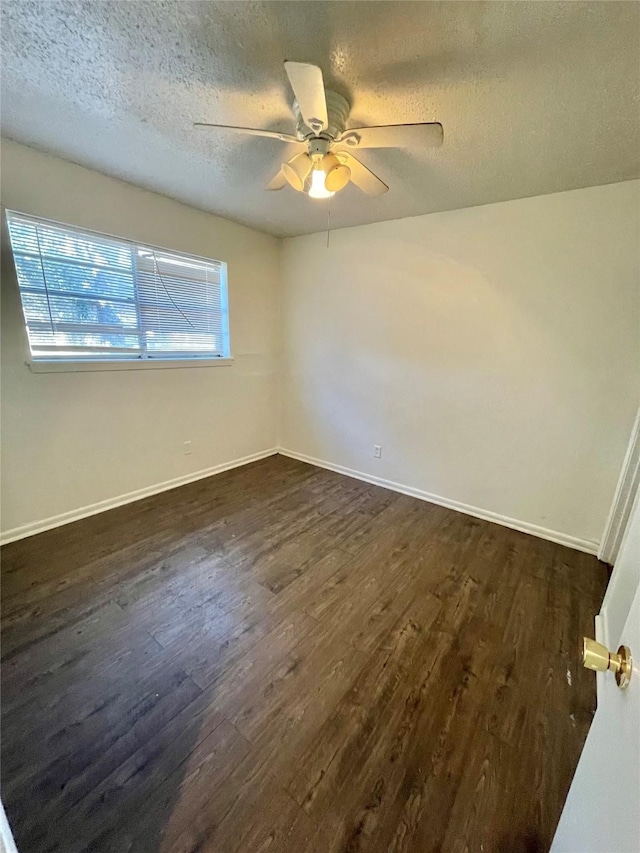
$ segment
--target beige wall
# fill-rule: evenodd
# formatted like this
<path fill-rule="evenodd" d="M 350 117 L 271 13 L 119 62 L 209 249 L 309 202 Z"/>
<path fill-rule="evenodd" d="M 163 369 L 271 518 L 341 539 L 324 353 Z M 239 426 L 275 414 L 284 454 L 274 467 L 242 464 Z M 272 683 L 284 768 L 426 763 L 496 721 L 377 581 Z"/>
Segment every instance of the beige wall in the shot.
<path fill-rule="evenodd" d="M 333 233 L 327 250 L 325 233 L 285 240 L 283 252 L 285 363 L 281 444 L 291 451 L 389 481 L 516 522 L 525 529 L 539 528 L 565 542 L 592 549 L 601 536 L 638 404 L 640 389 L 640 252 L 639 185 L 636 181 L 341 230 Z M 373 459 L 373 444 L 383 445 L 382 459 Z"/>
<path fill-rule="evenodd" d="M 232 366 L 80 373 L 32 374 L 24 364 L 28 349 L 10 254 L 3 251 L 2 302 L 2 531 L 8 531 L 272 448 L 277 440 L 276 374 L 279 266 L 279 240 L 14 143 L 2 141 L 2 204 L 12 209 L 165 247 L 223 260 L 228 263 Z M 192 440 L 192 455 L 184 456 L 183 441 Z"/>

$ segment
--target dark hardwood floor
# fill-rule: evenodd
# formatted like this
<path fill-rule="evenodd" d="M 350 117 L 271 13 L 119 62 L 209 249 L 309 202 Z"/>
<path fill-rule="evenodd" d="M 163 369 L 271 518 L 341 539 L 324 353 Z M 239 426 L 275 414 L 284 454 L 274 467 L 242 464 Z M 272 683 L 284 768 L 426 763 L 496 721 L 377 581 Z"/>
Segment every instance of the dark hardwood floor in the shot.
<path fill-rule="evenodd" d="M 595 708 L 595 678 L 579 664 L 578 647 L 582 634 L 591 634 L 607 580 L 606 567 L 592 557 L 529 536 L 278 456 L 6 546 L 2 551 L 2 795 L 21 853 L 89 851 L 187 853 L 317 853 L 547 850 Z"/>

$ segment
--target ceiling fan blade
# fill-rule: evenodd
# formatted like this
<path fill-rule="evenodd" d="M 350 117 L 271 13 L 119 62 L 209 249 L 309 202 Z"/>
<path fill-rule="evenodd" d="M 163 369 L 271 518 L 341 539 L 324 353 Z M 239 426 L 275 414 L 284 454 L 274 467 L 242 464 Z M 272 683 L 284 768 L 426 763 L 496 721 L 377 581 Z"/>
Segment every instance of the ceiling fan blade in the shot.
<path fill-rule="evenodd" d="M 286 186 L 287 182 L 284 172 L 280 169 L 276 175 L 269 182 L 266 186 L 264 190 L 271 191 L 278 191 L 282 189 Z"/>
<path fill-rule="evenodd" d="M 353 128 L 345 131 L 340 140 L 339 145 L 354 149 L 373 148 L 388 148 L 439 147 L 443 141 L 443 126 L 439 123 L 421 123 Z"/>
<path fill-rule="evenodd" d="M 303 119 L 306 125 L 316 133 L 327 128 L 328 120 L 324 83 L 321 69 L 317 66 L 305 63 L 285 61 L 285 70 Z"/>
<path fill-rule="evenodd" d="M 339 152 L 337 155 L 339 160 L 349 167 L 351 171 L 351 181 L 360 189 L 367 194 L 373 196 L 381 195 L 387 192 L 389 187 L 371 171 L 352 155 L 345 152 Z"/>
<path fill-rule="evenodd" d="M 284 142 L 301 144 L 301 141 L 295 135 L 261 129 L 250 128 L 206 123 L 202 122 L 195 122 L 193 126 L 196 128 L 211 128 L 234 132 L 240 134 L 264 137 L 277 139 Z"/>

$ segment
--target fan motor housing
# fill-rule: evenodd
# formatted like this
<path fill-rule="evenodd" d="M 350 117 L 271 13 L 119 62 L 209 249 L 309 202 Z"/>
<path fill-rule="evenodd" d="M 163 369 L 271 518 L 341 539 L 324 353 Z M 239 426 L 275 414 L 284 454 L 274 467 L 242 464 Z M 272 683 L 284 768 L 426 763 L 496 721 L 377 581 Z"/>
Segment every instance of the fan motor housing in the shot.
<path fill-rule="evenodd" d="M 296 120 L 296 131 L 299 138 L 303 140 L 316 136 L 333 141 L 343 134 L 350 109 L 350 104 L 343 96 L 331 90 L 325 90 L 328 120 L 328 127 L 317 134 L 305 124 L 296 101 L 294 101 L 292 107 Z"/>

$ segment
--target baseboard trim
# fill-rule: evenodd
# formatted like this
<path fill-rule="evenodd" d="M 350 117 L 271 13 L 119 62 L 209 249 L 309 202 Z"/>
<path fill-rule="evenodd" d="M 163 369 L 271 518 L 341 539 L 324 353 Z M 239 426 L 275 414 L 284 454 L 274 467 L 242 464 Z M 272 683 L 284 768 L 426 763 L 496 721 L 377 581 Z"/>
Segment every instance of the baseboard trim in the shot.
<path fill-rule="evenodd" d="M 287 449 L 280 447 L 266 450 L 137 490 L 64 513 L 14 528 L 0 533 L 0 544 L 4 545 L 99 513 L 233 469 L 279 453 L 291 458 L 432 503 L 487 521 L 495 523 L 587 553 L 597 555 L 600 550 L 600 543 L 575 537 L 502 515 L 385 479 Z"/>
<path fill-rule="evenodd" d="M 245 465 L 276 454 L 280 451 L 276 447 L 256 453 L 153 485 L 51 517 L 14 528 L 0 533 L 0 544 L 4 545 L 105 511 L 166 491 Z"/>
<path fill-rule="evenodd" d="M 598 555 L 599 559 L 614 566 L 621 545 L 637 492 L 640 487 L 640 409 L 639 409 L 633 426 L 629 443 L 626 451 L 611 507 L 604 530 Z"/>
<path fill-rule="evenodd" d="M 338 465 L 284 448 L 278 448 L 279 454 L 376 485 L 487 521 L 499 524 L 503 526 L 566 546 L 570 548 L 594 555 L 598 554 L 599 542 L 576 537 L 469 505 L 418 489 Z"/>

